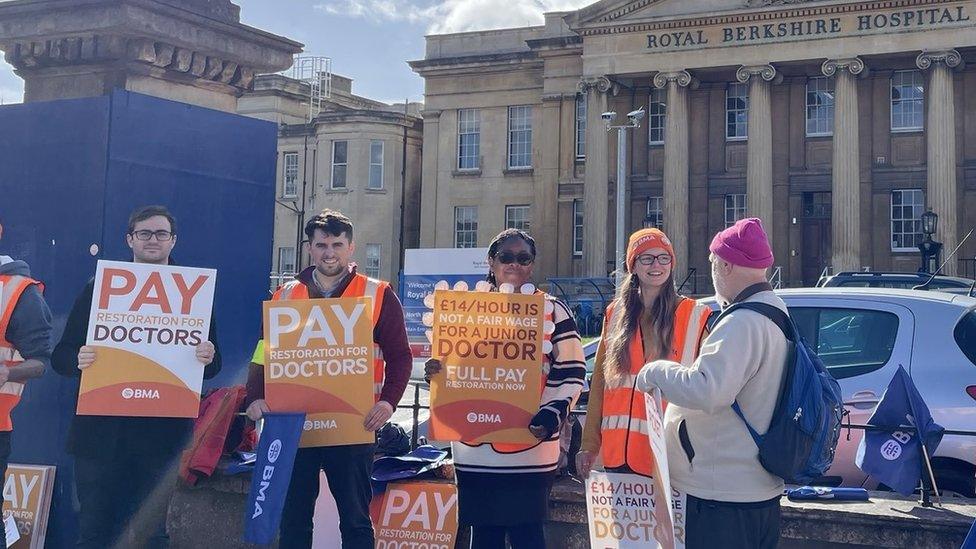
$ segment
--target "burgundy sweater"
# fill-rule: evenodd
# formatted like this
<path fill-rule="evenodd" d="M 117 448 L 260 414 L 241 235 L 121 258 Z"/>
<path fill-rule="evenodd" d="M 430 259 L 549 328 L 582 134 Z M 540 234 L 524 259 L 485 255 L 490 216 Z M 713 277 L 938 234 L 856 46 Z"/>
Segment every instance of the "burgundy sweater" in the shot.
<path fill-rule="evenodd" d="M 382 351 L 385 362 L 385 379 L 379 399 L 388 403 L 395 409 L 401 398 L 409 381 L 412 368 L 412 356 L 406 333 L 403 309 L 397 295 L 391 288 L 387 286 L 382 298 L 382 306 L 378 322 L 374 326 L 373 339 Z M 311 299 L 340 297 L 347 287 L 356 271 L 354 266 L 349 274 L 336 288 L 330 296 L 324 296 L 312 278 L 314 267 L 309 267 L 295 277 L 307 287 Z M 264 369 L 261 365 L 250 363 L 247 385 L 247 404 L 264 397 Z"/>

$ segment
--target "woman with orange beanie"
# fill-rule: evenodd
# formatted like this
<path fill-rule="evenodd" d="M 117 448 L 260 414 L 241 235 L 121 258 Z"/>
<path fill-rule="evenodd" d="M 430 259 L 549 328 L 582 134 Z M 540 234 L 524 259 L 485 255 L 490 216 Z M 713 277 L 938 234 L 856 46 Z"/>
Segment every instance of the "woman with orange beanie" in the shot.
<path fill-rule="evenodd" d="M 636 376 L 647 362 L 663 358 L 690 365 L 697 356 L 711 310 L 707 306 L 677 294 L 673 277 L 674 251 L 670 240 L 661 230 L 650 228 L 637 231 L 629 239 L 626 258 L 627 273 L 617 290 L 615 298 L 606 310 L 601 342 L 598 348 L 590 391 L 581 449 L 576 458 L 577 470 L 581 477 L 587 477 L 598 455 L 602 457 L 604 467 L 607 471 L 633 473 L 649 476 L 654 467 L 648 436 L 644 395 L 635 389 Z"/>

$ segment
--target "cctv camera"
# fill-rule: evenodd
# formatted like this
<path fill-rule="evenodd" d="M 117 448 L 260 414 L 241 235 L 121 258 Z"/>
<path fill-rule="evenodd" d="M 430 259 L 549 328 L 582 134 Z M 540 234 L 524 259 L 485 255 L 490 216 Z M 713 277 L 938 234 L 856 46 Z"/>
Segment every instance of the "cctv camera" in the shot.
<path fill-rule="evenodd" d="M 636 122 L 642 120 L 645 115 L 645 112 L 643 106 L 639 109 L 631 112 L 627 115 L 630 120 Z"/>
<path fill-rule="evenodd" d="M 609 122 L 613 121 L 616 117 L 616 112 L 605 112 L 601 114 L 601 118 L 606 121 Z"/>

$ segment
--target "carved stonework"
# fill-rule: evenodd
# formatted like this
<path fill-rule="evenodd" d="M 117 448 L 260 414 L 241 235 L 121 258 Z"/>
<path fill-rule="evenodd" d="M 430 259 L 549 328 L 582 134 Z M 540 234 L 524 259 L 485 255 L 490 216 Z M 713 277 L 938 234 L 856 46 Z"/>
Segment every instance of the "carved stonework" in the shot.
<path fill-rule="evenodd" d="M 739 82 L 744 83 L 748 82 L 753 77 L 758 77 L 768 82 L 773 82 L 777 75 L 777 70 L 771 65 L 767 64 L 763 65 L 741 66 L 736 72 L 736 77 Z"/>
<path fill-rule="evenodd" d="M 825 61 L 822 65 L 822 72 L 826 77 L 834 76 L 838 70 L 845 70 L 856 76 L 862 73 L 866 67 L 860 58 L 854 57 L 853 58 L 833 59 Z"/>
<path fill-rule="evenodd" d="M 924 51 L 917 56 L 916 63 L 921 70 L 927 70 L 934 64 L 943 63 L 951 69 L 958 67 L 962 64 L 962 59 L 960 54 L 956 49 L 951 50 L 935 51 Z"/>
<path fill-rule="evenodd" d="M 132 62 L 228 85 L 244 90 L 252 89 L 254 75 L 254 69 L 233 62 L 146 38 L 128 38 L 120 36 L 99 34 L 82 37 L 75 37 L 15 43 L 6 48 L 5 60 L 17 69 L 32 69 L 103 63 L 107 61 L 116 62 Z"/>
<path fill-rule="evenodd" d="M 685 70 L 670 72 L 659 72 L 654 76 L 652 81 L 655 88 L 662 89 L 666 87 L 669 82 L 675 82 L 678 86 L 685 87 L 690 86 L 694 88 L 697 87 L 698 81 L 693 78 L 689 72 Z"/>
<path fill-rule="evenodd" d="M 762 7 L 771 6 L 790 5 L 806 3 L 813 0 L 746 0 L 746 7 Z"/>
<path fill-rule="evenodd" d="M 591 90 L 594 90 L 600 93 L 607 93 L 612 90 L 613 86 L 610 80 L 605 76 L 600 76 L 596 77 L 585 77 L 580 80 L 577 87 L 580 93 L 586 93 Z"/>

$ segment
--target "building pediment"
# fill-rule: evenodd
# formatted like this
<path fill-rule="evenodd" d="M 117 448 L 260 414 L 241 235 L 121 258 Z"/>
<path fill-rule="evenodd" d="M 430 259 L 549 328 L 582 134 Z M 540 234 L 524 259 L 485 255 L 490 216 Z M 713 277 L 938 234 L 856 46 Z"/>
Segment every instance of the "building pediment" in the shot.
<path fill-rule="evenodd" d="M 731 14 L 737 11 L 746 11 L 764 8 L 790 7 L 808 4 L 819 4 L 830 0 L 602 0 L 575 12 L 566 19 L 574 30 L 594 28 L 624 26 L 637 23 L 645 23 L 663 19 L 679 19 L 706 15 Z"/>

